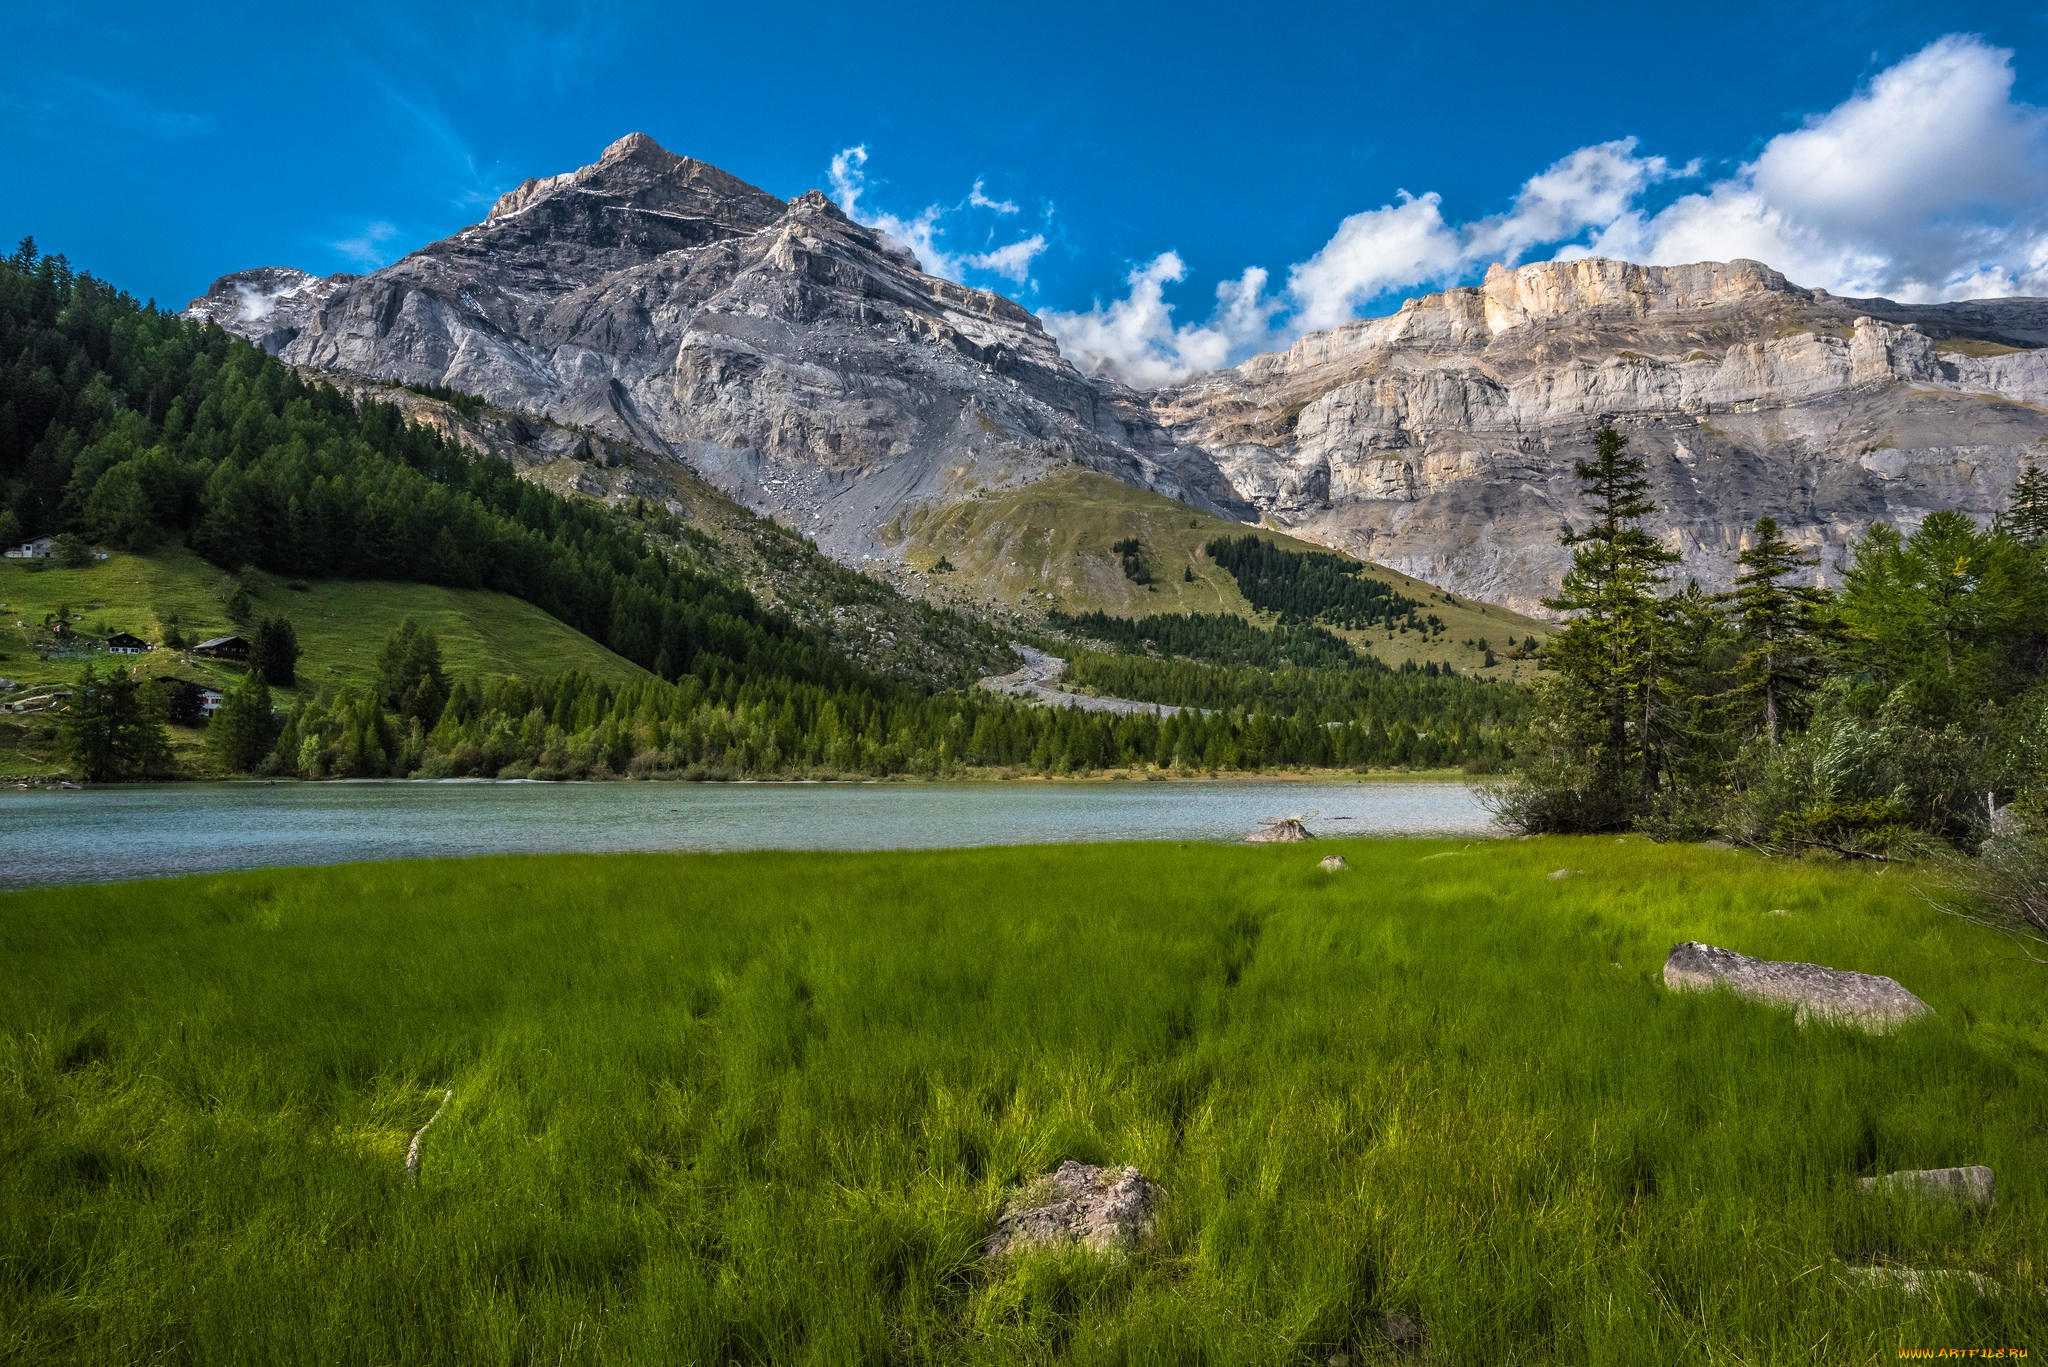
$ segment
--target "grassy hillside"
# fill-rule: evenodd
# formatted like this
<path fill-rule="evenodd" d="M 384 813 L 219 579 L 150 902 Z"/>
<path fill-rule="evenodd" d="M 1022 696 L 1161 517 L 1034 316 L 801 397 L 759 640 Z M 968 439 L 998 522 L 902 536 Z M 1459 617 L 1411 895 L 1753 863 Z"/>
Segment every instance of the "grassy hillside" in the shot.
<path fill-rule="evenodd" d="M 0 1359 L 43 1362 L 1309 1362 L 1390 1360 L 1379 1317 L 1413 1315 L 1440 1363 L 1878 1362 L 1914 1346 L 2048 1347 L 2040 1249 L 2048 1246 L 2048 1052 L 2040 973 L 2005 940 L 1930 911 L 1901 876 L 1634 841 L 1025 848 L 904 854 L 513 858 L 290 871 L 0 896 Z M 978 1253 L 1007 1191 L 1067 1158 L 1139 1166 L 1168 1193 L 1156 1246 L 1124 1262 L 1045 1256 L 990 1266 Z M 1668 946 L 1685 939 L 1897 976 L 1939 1013 L 1880 1040 L 1727 997 L 1670 995 L 1657 979 Z M 1854 1179 L 1897 1168 L 1980 1162 L 1997 1168 L 1999 1207 L 1981 1219 L 1870 1200 Z M 1854 1289 L 1844 1267 L 1877 1263 L 1973 1271 L 2003 1290 L 1981 1298 L 1954 1280 L 1915 1300 Z M 448 1089 L 454 1100 L 424 1140 L 420 1184 L 405 1183 L 405 1149 Z M 1332 878 L 1314 860 L 1338 850 L 1353 868 Z"/>
<path fill-rule="evenodd" d="M 230 620 L 225 606 L 238 581 L 248 586 L 255 615 L 282 614 L 292 619 L 302 651 L 298 689 L 276 689 L 279 707 L 326 685 L 361 687 L 375 682 L 375 658 L 387 632 L 409 616 L 439 633 L 445 665 L 454 672 L 537 678 L 577 670 L 609 682 L 648 678 L 646 672 L 521 599 L 484 590 L 373 581 L 287 580 L 258 571 L 237 579 L 182 548 L 143 554 L 118 553 L 85 569 L 64 569 L 27 561 L 0 560 L 0 676 L 23 685 L 0 698 L 28 696 L 43 686 L 69 684 L 87 659 L 114 660 L 149 677 L 169 675 L 226 687 L 240 670 L 163 648 L 138 658 L 57 651 L 41 626 L 46 615 L 67 607 L 84 633 L 99 636 L 125 630 L 161 646 L 172 621 L 188 641 L 244 631 Z M 0 773 L 52 773 L 47 717 L 0 714 Z M 174 728 L 174 740 L 187 758 L 197 750 L 198 734 Z"/>
<path fill-rule="evenodd" d="M 1077 469 L 1025 488 L 976 498 L 887 529 L 903 539 L 919 591 L 960 605 L 995 604 L 1037 617 L 1053 609 L 1075 614 L 1098 610 L 1125 617 L 1177 612 L 1229 612 L 1260 621 L 1228 572 L 1211 562 L 1202 549 L 1210 540 L 1257 531 L 1098 474 Z M 1467 602 L 1382 566 L 1370 565 L 1367 574 L 1422 602 L 1446 622 L 1448 630 L 1432 644 L 1413 634 L 1345 633 L 1389 665 L 1433 662 L 1500 680 L 1525 680 L 1534 676 L 1534 662 L 1509 659 L 1505 647 L 1529 636 L 1545 640 L 1552 627 L 1498 606 Z M 1114 543 L 1136 537 L 1152 584 L 1138 584 L 1128 577 Z M 1297 552 L 1327 549 L 1278 532 L 1258 530 L 1275 544 Z M 1484 639 L 1497 651 L 1497 666 L 1485 670 L 1476 642 Z M 955 567 L 951 572 L 932 572 L 941 559 Z"/>

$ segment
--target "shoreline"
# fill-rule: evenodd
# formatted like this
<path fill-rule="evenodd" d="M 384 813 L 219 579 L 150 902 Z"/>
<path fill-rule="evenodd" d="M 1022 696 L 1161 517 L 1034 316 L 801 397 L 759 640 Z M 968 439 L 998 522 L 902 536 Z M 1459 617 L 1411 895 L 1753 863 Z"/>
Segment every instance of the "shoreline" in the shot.
<path fill-rule="evenodd" d="M 491 778 L 406 778 L 386 777 L 307 779 L 183 774 L 129 781 L 92 783 L 59 775 L 0 775 L 0 797 L 7 791 L 98 791 L 205 784 L 255 786 L 418 785 L 451 786 L 525 785 L 530 786 L 686 785 L 827 786 L 954 785 L 978 787 L 1017 784 L 1082 787 L 1116 783 L 1224 786 L 1243 784 L 1324 784 L 1475 785 L 1497 777 L 1450 769 L 1244 771 L 1210 774 L 1117 770 L 1064 775 L 973 772 L 953 775 L 738 777 L 711 776 L 643 778 L 624 775 L 577 779 Z"/>

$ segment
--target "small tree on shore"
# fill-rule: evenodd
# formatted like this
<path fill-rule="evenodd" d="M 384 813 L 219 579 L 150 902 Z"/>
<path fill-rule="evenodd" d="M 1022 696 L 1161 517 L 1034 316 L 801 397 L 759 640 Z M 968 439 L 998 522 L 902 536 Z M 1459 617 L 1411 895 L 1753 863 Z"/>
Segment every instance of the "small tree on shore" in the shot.
<path fill-rule="evenodd" d="M 153 691 L 145 692 L 127 672 L 116 668 L 103 675 L 95 665 L 88 664 L 80 675 L 72 695 L 59 720 L 59 737 L 62 751 L 88 781 L 108 781 L 137 778 L 170 771 L 172 765 L 169 738 L 160 704 Z"/>
<path fill-rule="evenodd" d="M 263 765 L 276 741 L 277 731 L 269 688 L 261 673 L 253 667 L 226 692 L 207 729 L 207 750 L 222 767 L 234 772 L 253 772 Z"/>

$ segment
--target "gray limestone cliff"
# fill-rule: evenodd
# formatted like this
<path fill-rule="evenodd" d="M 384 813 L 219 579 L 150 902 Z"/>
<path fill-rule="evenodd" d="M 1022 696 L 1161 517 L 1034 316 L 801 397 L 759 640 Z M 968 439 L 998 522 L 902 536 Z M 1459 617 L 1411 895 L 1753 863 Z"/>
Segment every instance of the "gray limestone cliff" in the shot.
<path fill-rule="evenodd" d="M 1197 451 L 1220 467 L 1237 495 L 1291 531 L 1469 595 L 1536 612 L 1570 559 L 1557 534 L 1586 520 L 1573 472 L 1598 425 L 1611 421 L 1649 462 L 1665 536 L 1709 587 L 1726 587 L 1747 526 L 1769 514 L 1825 557 L 1821 574 L 1874 519 L 1910 526 L 1940 507 L 1994 514 L 2026 459 L 2048 457 L 2048 299 L 1921 306 L 1847 299 L 1797 287 L 1767 267 L 1747 260 L 1663 268 L 1586 258 L 1491 271 L 1484 284 L 1413 299 L 1394 314 L 1309 335 L 1291 347 L 1175 388 L 1131 397 L 1157 444 Z"/>

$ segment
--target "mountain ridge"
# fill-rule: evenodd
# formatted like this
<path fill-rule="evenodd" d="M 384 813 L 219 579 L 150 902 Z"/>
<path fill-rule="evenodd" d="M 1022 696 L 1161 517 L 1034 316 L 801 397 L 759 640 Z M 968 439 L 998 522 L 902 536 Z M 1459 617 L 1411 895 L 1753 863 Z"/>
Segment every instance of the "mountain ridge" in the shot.
<path fill-rule="evenodd" d="M 1167 389 L 1141 390 L 1075 370 L 1037 318 L 1009 299 L 925 275 L 906 248 L 852 221 L 816 189 L 786 201 L 632 133 L 583 169 L 522 182 L 478 223 L 365 276 L 316 278 L 274 267 L 225 276 L 189 308 L 300 365 L 401 384 L 444 385 L 677 458 L 750 508 L 788 522 L 842 562 L 901 562 L 905 550 L 884 528 L 1080 466 L 1234 520 L 1266 523 L 1464 594 L 1535 612 L 1568 561 L 1557 535 L 1579 513 L 1573 467 L 1602 423 L 1618 425 L 1649 460 L 1667 534 L 1711 585 L 1729 578 L 1743 529 L 1766 513 L 1832 559 L 1874 519 L 1912 523 L 1939 506 L 1990 515 L 2024 461 L 2048 450 L 2048 299 L 1913 305 L 1806 290 L 1757 261 L 1650 267 L 1593 257 L 1490 269 L 1484 282 L 1412 298 L 1391 316 L 1349 322 Z"/>

